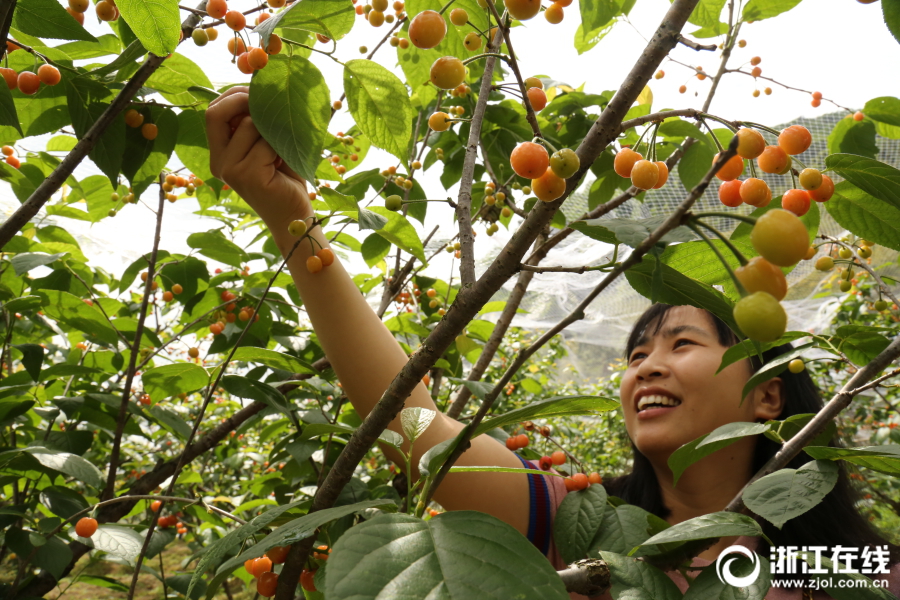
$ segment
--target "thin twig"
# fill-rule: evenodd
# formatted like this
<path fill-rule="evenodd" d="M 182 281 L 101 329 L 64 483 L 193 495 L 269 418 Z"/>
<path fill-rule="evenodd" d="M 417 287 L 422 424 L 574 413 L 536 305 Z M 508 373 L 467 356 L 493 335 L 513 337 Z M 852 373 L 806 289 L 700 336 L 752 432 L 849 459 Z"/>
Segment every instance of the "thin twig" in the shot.
<path fill-rule="evenodd" d="M 714 51 L 718 48 L 716 44 L 709 44 L 705 45 L 701 44 L 682 35 L 679 35 L 678 42 L 684 45 L 697 51 L 705 50 L 706 51 Z"/>

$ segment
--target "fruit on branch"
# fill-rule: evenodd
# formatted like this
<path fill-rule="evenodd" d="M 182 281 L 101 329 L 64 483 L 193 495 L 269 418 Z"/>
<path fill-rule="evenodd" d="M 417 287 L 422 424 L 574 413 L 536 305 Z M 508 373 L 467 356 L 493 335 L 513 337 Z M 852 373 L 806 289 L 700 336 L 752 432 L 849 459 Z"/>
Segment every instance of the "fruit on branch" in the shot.
<path fill-rule="evenodd" d="M 174 294 L 177 295 L 181 294 L 183 290 L 183 288 L 181 284 L 177 283 L 173 285 L 171 289 Z"/>
<path fill-rule="evenodd" d="M 724 182 L 719 186 L 718 195 L 720 202 L 724 205 L 730 207 L 736 207 L 744 203 L 740 192 L 743 182 L 736 179 L 735 180 Z"/>
<path fill-rule="evenodd" d="M 281 38 L 274 33 L 270 35 L 269 42 L 265 49 L 268 55 L 276 55 L 280 53 L 282 49 L 283 45 Z"/>
<path fill-rule="evenodd" d="M 798 358 L 799 359 L 794 359 L 789 362 L 788 368 L 791 373 L 797 374 L 803 372 L 805 369 L 805 364 L 803 360 Z"/>
<path fill-rule="evenodd" d="M 329 266 L 334 263 L 335 257 L 333 251 L 329 248 L 322 248 L 315 254 L 321 260 L 323 268 Z"/>
<path fill-rule="evenodd" d="M 89 517 L 82 517 L 75 525 L 75 534 L 84 538 L 91 538 L 98 529 L 98 522 L 96 519 Z"/>
<path fill-rule="evenodd" d="M 757 159 L 758 167 L 765 173 L 776 174 L 780 173 L 790 166 L 791 160 L 786 151 L 779 145 L 768 145 Z"/>
<path fill-rule="evenodd" d="M 761 155 L 766 147 L 766 143 L 764 137 L 757 130 L 745 127 L 737 131 L 738 142 L 737 155 L 745 159 L 754 159 Z"/>
<path fill-rule="evenodd" d="M 437 87 L 441 89 L 450 90 L 462 84 L 465 79 L 466 73 L 465 65 L 458 58 L 451 56 L 446 56 L 437 59 L 433 64 L 430 71 L 430 81 Z"/>
<path fill-rule="evenodd" d="M 163 301 L 169 303 L 167 302 L 171 302 L 174 298 L 174 294 L 173 293 L 169 291 L 165 291 L 162 296 Z"/>
<path fill-rule="evenodd" d="M 290 546 L 275 546 L 266 552 L 266 556 L 272 560 L 273 564 L 281 564 L 285 562 L 288 553 L 290 549 Z"/>
<path fill-rule="evenodd" d="M 882 312 L 888 308 L 888 302 L 882 299 L 878 299 L 873 305 L 873 307 L 877 312 Z"/>
<path fill-rule="evenodd" d="M 236 36 L 229 39 L 226 45 L 229 54 L 233 56 L 242 54 L 247 51 L 243 40 L 239 37 Z"/>
<path fill-rule="evenodd" d="M 210 27 L 205 29 L 209 41 L 214 41 L 217 39 L 218 35 L 218 31 L 215 27 Z"/>
<path fill-rule="evenodd" d="M 244 52 L 238 57 L 237 62 L 237 66 L 240 71 L 245 74 L 252 74 L 254 70 L 249 63 L 249 52 Z"/>
<path fill-rule="evenodd" d="M 450 20 L 453 25 L 458 26 L 464 26 L 468 21 L 468 14 L 466 10 L 461 8 L 454 8 L 450 13 Z"/>
<path fill-rule="evenodd" d="M 805 256 L 809 246 L 808 233 L 804 224 L 794 213 L 783 209 L 772 209 L 759 217 L 751 232 L 751 242 L 757 253 L 776 265 L 784 267 L 795 265 Z"/>
<path fill-rule="evenodd" d="M 521 177 L 535 179 L 539 177 L 547 171 L 550 164 L 550 158 L 546 149 L 542 145 L 532 142 L 523 142 L 516 147 L 512 152 L 510 156 L 510 165 L 517 175 Z"/>
<path fill-rule="evenodd" d="M 859 257 L 865 259 L 870 258 L 872 254 L 872 250 L 870 248 L 866 247 L 862 247 L 858 248 L 857 253 Z"/>
<path fill-rule="evenodd" d="M 575 151 L 569 148 L 564 148 L 554 153 L 549 160 L 549 165 L 555 174 L 563 179 L 567 179 L 573 176 L 577 171 L 580 166 L 580 160 Z"/>
<path fill-rule="evenodd" d="M 540 111 L 546 106 L 548 101 L 546 94 L 543 89 L 534 87 L 527 89 L 526 93 L 533 110 Z"/>
<path fill-rule="evenodd" d="M 467 50 L 471 51 L 470 52 L 478 50 L 482 47 L 482 40 L 481 36 L 474 32 L 470 32 L 465 36 L 464 40 L 464 44 Z"/>
<path fill-rule="evenodd" d="M 258 70 L 264 68 L 268 62 L 268 54 L 263 48 L 255 47 L 248 52 L 248 65 L 254 70 Z"/>
<path fill-rule="evenodd" d="M 817 248 L 814 246 L 810 246 L 803 260 L 810 260 L 816 256 L 817 252 Z"/>
<path fill-rule="evenodd" d="M 18 76 L 17 72 L 13 69 L 9 68 L 0 68 L 0 74 L 2 74 L 5 81 L 7 85 L 10 90 L 16 89 L 17 85 Z"/>
<path fill-rule="evenodd" d="M 141 133 L 144 138 L 150 141 L 155 140 L 158 134 L 158 129 L 157 125 L 150 123 L 144 123 L 141 128 Z"/>
<path fill-rule="evenodd" d="M 385 208 L 392 211 L 399 211 L 402 207 L 402 198 L 398 195 L 389 195 L 385 200 Z"/>
<path fill-rule="evenodd" d="M 778 140 L 778 144 L 787 154 L 792 155 L 800 154 L 808 149 L 811 144 L 812 138 L 811 134 L 808 129 L 801 125 L 793 125 L 784 129 L 779 135 Z"/>
<path fill-rule="evenodd" d="M 567 461 L 567 457 L 564 451 L 558 450 L 551 454 L 550 458 L 553 464 L 554 465 L 558 466 L 563 464 Z"/>
<path fill-rule="evenodd" d="M 787 315 L 778 300 L 766 292 L 756 292 L 743 298 L 736 303 L 733 312 L 734 319 L 743 334 L 750 339 L 760 342 L 771 342 L 779 339 L 786 332 L 787 320 Z"/>
<path fill-rule="evenodd" d="M 40 87 L 40 80 L 36 73 L 28 71 L 24 71 L 18 74 L 17 85 L 20 92 L 27 95 L 32 95 L 36 93 Z"/>
<path fill-rule="evenodd" d="M 737 155 L 731 158 L 720 168 L 716 174 L 716 177 L 722 181 L 730 181 L 738 178 L 742 174 L 744 166 L 743 163 L 743 159 Z M 712 164 L 715 164 L 720 154 L 717 153 L 714 158 Z"/>
<path fill-rule="evenodd" d="M 195 347 L 193 347 L 188 350 L 188 355 L 192 358 L 198 358 L 200 353 L 199 349 Z"/>
<path fill-rule="evenodd" d="M 66 12 L 68 12 L 79 24 L 83 26 L 84 24 L 85 17 L 84 13 L 78 12 L 74 10 L 70 7 L 65 7 Z"/>
<path fill-rule="evenodd" d="M 49 86 L 55 86 L 60 82 L 61 78 L 59 70 L 55 67 L 48 64 L 44 64 L 39 67 L 37 74 L 40 81 Z"/>
<path fill-rule="evenodd" d="M 848 292 L 852 289 L 853 285 L 850 281 L 841 281 L 839 287 L 842 292 Z"/>
<path fill-rule="evenodd" d="M 368 15 L 368 20 L 370 24 L 374 27 L 380 27 L 384 23 L 385 19 L 384 13 L 376 10 L 371 10 Z"/>
<path fill-rule="evenodd" d="M 512 17 L 521 21 L 529 20 L 539 13 L 541 6 L 540 0 L 503 0 L 507 10 Z M 493 40 L 493 35 L 490 36 Z"/>
<path fill-rule="evenodd" d="M 100 0 L 95 7 L 95 11 L 99 20 L 108 22 L 117 20 L 119 16 L 119 12 L 116 6 L 106 0 Z"/>
<path fill-rule="evenodd" d="M 686 93 L 687 89 L 686 85 L 681 85 L 679 88 L 679 93 L 683 94 Z"/>
<path fill-rule="evenodd" d="M 271 572 L 272 568 L 272 560 L 265 555 L 254 560 L 250 567 L 251 574 L 258 578 L 262 576 L 265 573 Z"/>
<path fill-rule="evenodd" d="M 559 24 L 564 18 L 564 10 L 562 5 L 557 2 L 553 2 L 544 12 L 545 19 L 552 24 Z"/>
<path fill-rule="evenodd" d="M 834 184 L 830 177 L 826 175 L 822 175 L 822 184 L 816 189 L 809 191 L 810 198 L 818 202 L 824 202 L 830 199 L 834 192 Z"/>
<path fill-rule="evenodd" d="M 290 234 L 296 237 L 301 237 L 306 233 L 307 229 L 307 223 L 303 220 L 294 220 L 289 224 L 288 229 Z"/>
<path fill-rule="evenodd" d="M 844 259 L 850 259 L 852 256 L 852 252 L 850 249 L 846 248 L 840 248 L 839 253 L 840 257 Z"/>
<path fill-rule="evenodd" d="M 539 460 L 539 466 L 541 470 L 548 471 L 552 468 L 553 464 L 551 457 L 544 455 Z"/>
<path fill-rule="evenodd" d="M 819 170 L 812 168 L 806 168 L 801 171 L 799 175 L 799 182 L 802 187 L 807 190 L 813 190 L 817 189 L 822 185 L 823 179 L 823 175 Z"/>
<path fill-rule="evenodd" d="M 544 202 L 550 202 L 557 199 L 562 196 L 566 188 L 566 181 L 553 173 L 552 169 L 548 166 L 544 174 L 540 177 L 536 179 L 532 179 L 532 189 L 535 195 Z"/>
<path fill-rule="evenodd" d="M 191 36 L 192 40 L 196 45 L 201 47 L 207 45 L 209 41 L 209 36 L 206 30 L 201 28 L 193 29 Z"/>
<path fill-rule="evenodd" d="M 68 5 L 72 10 L 79 13 L 83 13 L 87 11 L 90 5 L 89 0 L 69 0 Z"/>
<path fill-rule="evenodd" d="M 528 77 L 523 82 L 527 91 L 527 89 L 536 88 L 543 89 L 543 82 L 539 78 L 535 77 Z"/>
<path fill-rule="evenodd" d="M 433 131 L 440 132 L 446 131 L 452 125 L 450 116 L 444 112 L 434 112 L 429 118 L 428 122 L 429 126 Z"/>
<path fill-rule="evenodd" d="M 225 25 L 236 32 L 238 32 L 244 29 L 246 25 L 246 17 L 240 11 L 234 10 L 229 10 L 225 16 Z"/>
<path fill-rule="evenodd" d="M 429 49 L 439 45 L 446 35 L 447 31 L 447 26 L 442 15 L 436 11 L 432 10 L 424 10 L 417 15 L 410 23 L 408 33 L 410 41 L 418 48 L 423 49 Z"/>
<path fill-rule="evenodd" d="M 624 148 L 616 154 L 614 161 L 614 169 L 617 174 L 622 177 L 630 178 L 632 170 L 636 162 L 643 159 L 643 156 L 629 148 Z"/>
<path fill-rule="evenodd" d="M 760 76 L 761 74 L 761 68 L 759 67 L 754 67 L 751 71 L 751 75 L 755 78 Z"/>
<path fill-rule="evenodd" d="M 829 256 L 821 256 L 815 264 L 815 268 L 820 271 L 827 271 L 831 270 L 834 266 L 834 260 Z"/>
<path fill-rule="evenodd" d="M 631 177 L 632 185 L 643 190 L 648 190 L 655 186 L 659 179 L 659 170 L 658 165 L 650 161 L 642 159 L 635 164 L 631 172 Z"/>
<path fill-rule="evenodd" d="M 735 275 L 750 294 L 761 291 L 766 292 L 771 295 L 777 300 L 782 300 L 786 295 L 788 287 L 785 276 L 779 268 L 760 256 L 756 256 L 749 260 L 747 264 L 735 269 Z"/>
<path fill-rule="evenodd" d="M 659 69 L 655 74 L 653 78 L 658 80 L 664 78 L 665 74 L 664 70 Z"/>
<path fill-rule="evenodd" d="M 669 176 L 669 171 L 667 166 L 664 161 L 658 161 L 655 163 L 659 170 L 659 176 L 657 182 L 653 187 L 653 189 L 659 189 L 663 187 L 667 181 Z"/>
<path fill-rule="evenodd" d="M 303 589 L 310 592 L 316 592 L 317 590 L 315 586 L 314 579 L 315 571 L 311 571 L 304 568 L 301 573 L 300 582 Z"/>
<path fill-rule="evenodd" d="M 228 8 L 226 0 L 209 0 L 206 7 L 206 11 L 209 16 L 214 19 L 221 19 L 225 17 L 228 12 Z"/>
<path fill-rule="evenodd" d="M 323 267 L 322 259 L 315 255 L 307 257 L 306 266 L 309 273 L 313 274 L 317 273 L 321 271 Z"/>
<path fill-rule="evenodd" d="M 811 202 L 809 194 L 806 190 L 796 189 L 786 191 L 782 198 L 782 207 L 798 216 L 802 216 L 808 212 Z"/>

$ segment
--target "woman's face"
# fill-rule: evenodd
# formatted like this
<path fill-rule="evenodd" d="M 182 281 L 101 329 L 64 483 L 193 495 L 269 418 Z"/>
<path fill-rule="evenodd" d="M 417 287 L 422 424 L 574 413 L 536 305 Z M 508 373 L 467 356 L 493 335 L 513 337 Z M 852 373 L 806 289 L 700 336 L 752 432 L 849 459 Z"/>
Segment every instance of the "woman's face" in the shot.
<path fill-rule="evenodd" d="M 675 307 L 664 314 L 662 325 L 654 335 L 656 324 L 652 323 L 628 357 L 628 366 L 621 383 L 620 392 L 627 431 L 639 450 L 654 462 L 665 462 L 672 453 L 681 446 L 725 424 L 733 422 L 755 422 L 758 418 L 767 419 L 776 418 L 780 412 L 780 399 L 776 408 L 760 398 L 764 395 L 753 391 L 741 404 L 742 390 L 751 375 L 749 360 L 743 360 L 732 364 L 716 374 L 726 347 L 720 344 L 712 319 L 705 311 L 692 307 Z M 651 407 L 638 410 L 638 403 L 644 397 L 645 401 L 674 403 L 678 406 L 659 408 Z"/>

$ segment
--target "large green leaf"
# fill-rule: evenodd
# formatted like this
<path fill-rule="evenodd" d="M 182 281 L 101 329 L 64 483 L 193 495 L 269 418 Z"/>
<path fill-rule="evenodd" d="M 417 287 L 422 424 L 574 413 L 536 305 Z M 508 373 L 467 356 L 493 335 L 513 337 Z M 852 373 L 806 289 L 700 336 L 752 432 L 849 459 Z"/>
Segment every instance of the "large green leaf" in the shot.
<path fill-rule="evenodd" d="M 343 82 L 350 112 L 357 125 L 373 144 L 393 154 L 405 165 L 408 160 L 408 146 L 412 132 L 412 109 L 404 83 L 388 69 L 371 60 L 358 59 L 345 62 Z"/>
<path fill-rule="evenodd" d="M 743 493 L 743 499 L 748 508 L 772 523 L 780 529 L 788 521 L 807 512 L 822 501 L 833 488 L 838 478 L 838 466 L 828 460 L 816 460 L 805 464 L 798 469 L 782 469 L 761 478 L 751 484 Z"/>
<path fill-rule="evenodd" d="M 699 0 L 696 6 L 688 19 L 690 23 L 703 27 L 709 27 L 717 25 L 720 21 L 721 14 L 727 0 Z"/>
<path fill-rule="evenodd" d="M 853 448 L 835 448 L 823 446 L 811 446 L 804 448 L 805 452 L 815 459 L 842 460 L 880 472 L 891 475 L 900 475 L 900 446 L 892 444 L 888 445 Z"/>
<path fill-rule="evenodd" d="M 185 303 L 195 296 L 200 289 L 202 282 L 209 282 L 209 271 L 204 262 L 194 257 L 180 257 L 175 261 L 167 263 L 160 271 L 165 289 L 171 291 L 173 285 L 178 284 L 182 286 L 182 293 L 174 297 Z"/>
<path fill-rule="evenodd" d="M 66 79 L 66 94 L 73 127 L 79 140 L 83 139 L 91 127 L 109 107 L 108 102 L 99 102 L 95 83 L 83 78 L 73 80 Z M 116 186 L 125 151 L 125 131 L 126 127 L 122 114 L 118 114 L 100 135 L 89 155 L 91 159 L 110 180 Z"/>
<path fill-rule="evenodd" d="M 134 562 L 141 550 L 145 538 L 133 529 L 121 525 L 105 524 L 100 526 L 90 539 L 76 537 L 77 540 L 95 548 L 121 558 L 130 563 Z"/>
<path fill-rule="evenodd" d="M 674 485 L 676 485 L 682 474 L 689 466 L 711 454 L 745 437 L 762 433 L 769 429 L 768 425 L 755 423 L 736 422 L 721 426 L 712 432 L 685 444 L 672 453 L 668 460 L 668 464 L 673 473 Z"/>
<path fill-rule="evenodd" d="M 874 197 L 847 181 L 842 181 L 836 185 L 833 197 L 824 206 L 839 225 L 856 235 L 896 250 L 900 250 L 900 208 L 894 205 Z"/>
<path fill-rule="evenodd" d="M 331 113 L 330 93 L 321 72 L 308 60 L 300 56 L 289 57 L 279 54 L 270 58 L 267 67 L 254 75 L 250 88 L 250 111 L 254 122 L 261 133 L 278 154 L 296 173 L 307 180 L 314 181 L 316 168 L 319 162 Z"/>
<path fill-rule="evenodd" d="M 543 555 L 518 532 L 507 524 L 487 514 L 471 511 L 459 511 L 444 514 L 427 522 L 407 515 L 397 514 L 381 515 L 350 529 L 336 542 L 328 563 L 325 594 L 330 599 L 374 600 L 378 598 L 411 598 L 453 600 L 473 599 L 566 600 L 569 596 L 553 568 Z M 485 557 L 490 557 L 490 570 L 485 570 Z"/>
<path fill-rule="evenodd" d="M 616 409 L 621 405 L 617 401 L 599 396 L 565 396 L 536 402 L 493 418 L 481 422 L 476 429 L 472 436 L 474 438 L 494 428 L 533 419 L 566 416 L 576 416 L 597 415 Z"/>
<path fill-rule="evenodd" d="M 143 372 L 141 376 L 145 391 L 149 394 L 154 402 L 159 402 L 165 398 L 195 391 L 209 384 L 209 376 L 205 369 L 198 365 L 187 362 L 181 362 L 153 368 Z"/>
<path fill-rule="evenodd" d="M 900 210 L 900 170 L 881 162 L 866 157 L 847 154 L 837 154 L 826 157 L 826 166 L 859 188 L 878 199 L 890 204 Z"/>
<path fill-rule="evenodd" d="M 40 501 L 45 506 L 54 514 L 65 519 L 69 518 L 87 508 L 89 504 L 83 496 L 73 490 L 63 486 L 47 486 L 40 491 Z"/>
<path fill-rule="evenodd" d="M 680 543 L 697 540 L 735 536 L 748 536 L 753 537 L 763 535 L 761 527 L 752 517 L 738 513 L 724 511 L 699 516 L 676 524 L 649 538 L 629 552 L 630 556 L 640 547 L 652 544 L 661 544 Z"/>
<path fill-rule="evenodd" d="M 612 598 L 620 599 L 651 600 L 680 600 L 682 596 L 681 592 L 672 579 L 661 570 L 645 562 L 610 551 L 603 551 L 599 555 L 606 563 L 610 571 L 612 585 L 610 591 Z"/>
<path fill-rule="evenodd" d="M 558 508 L 553 523 L 553 537 L 562 558 L 568 564 L 586 557 L 590 544 L 601 525 L 607 502 L 607 494 L 603 485 L 592 485 L 584 490 L 567 494 Z"/>
<path fill-rule="evenodd" d="M 88 335 L 96 336 L 99 340 L 115 346 L 120 339 L 102 313 L 96 306 L 89 306 L 80 298 L 64 291 L 46 289 L 35 292 L 44 298 L 43 309 L 47 316 L 67 326 L 83 332 Z"/>
<path fill-rule="evenodd" d="M 179 13 L 178 0 L 118 0 L 117 4 L 122 16 L 147 51 L 163 57 L 174 51 L 178 44 L 181 25 Z"/>
<path fill-rule="evenodd" d="M 18 132 L 20 136 L 24 136 L 19 120 L 12 94 L 8 87 L 0 86 L 0 126 L 7 126 L 15 128 Z"/>
<path fill-rule="evenodd" d="M 684 596 L 684 600 L 764 600 L 771 586 L 771 569 L 768 559 L 755 553 L 753 561 L 745 556 L 737 554 L 734 558 L 729 558 L 722 566 L 734 577 L 739 578 L 750 577 L 754 579 L 751 584 L 737 588 L 725 583 L 715 569 L 705 569 L 693 580 Z M 754 573 L 758 574 L 753 578 Z"/>
<path fill-rule="evenodd" d="M 625 555 L 636 546 L 641 545 L 652 536 L 668 528 L 669 524 L 660 518 L 634 505 L 626 504 L 615 506 L 607 503 L 600 527 L 590 544 L 589 553 L 592 557 L 603 550 Z M 656 552 L 658 547 L 640 549 L 638 555 Z"/>
<path fill-rule="evenodd" d="M 297 29 L 323 35 L 334 40 L 340 40 L 352 29 L 355 19 L 355 11 L 351 0 L 304 0 L 296 3 L 275 14 L 254 29 L 254 33 L 263 35 L 264 43 L 268 42 L 269 36 L 276 28 Z"/>
<path fill-rule="evenodd" d="M 203 255 L 228 265 L 240 268 L 241 264 L 247 262 L 249 258 L 245 251 L 224 236 L 220 230 L 194 233 L 187 237 L 188 246 L 196 249 Z"/>
<path fill-rule="evenodd" d="M 272 350 L 254 347 L 241 347 L 236 350 L 232 360 L 258 363 L 276 369 L 290 372 L 291 373 L 308 373 L 312 374 L 317 372 L 312 366 L 302 360 L 292 356 Z"/>
<path fill-rule="evenodd" d="M 791 360 L 801 357 L 806 351 L 815 346 L 815 342 L 811 342 L 792 349 L 767 362 L 763 367 L 754 373 L 744 386 L 742 393 L 742 398 L 746 398 L 749 393 L 757 386 L 778 376 L 786 370 Z"/>
<path fill-rule="evenodd" d="M 98 489 L 103 486 L 103 477 L 99 469 L 92 463 L 80 456 L 36 446 L 23 449 L 23 451 L 28 453 L 44 466 L 55 470 Z"/>
<path fill-rule="evenodd" d="M 212 179 L 212 174 L 209 169 L 210 157 L 205 127 L 205 111 L 197 110 L 183 110 L 178 115 L 178 136 L 175 148 L 176 155 L 189 170 L 203 180 Z"/>
<path fill-rule="evenodd" d="M 887 1 L 889 2 L 882 2 L 883 17 L 886 25 L 891 33 L 900 44 L 900 5 L 896 2 Z"/>
<path fill-rule="evenodd" d="M 234 396 L 262 402 L 283 413 L 296 424 L 298 424 L 296 416 L 292 411 L 282 393 L 270 385 L 264 382 L 237 375 L 225 375 L 221 380 L 221 384 L 224 389 Z"/>
<path fill-rule="evenodd" d="M 172 53 L 148 79 L 145 86 L 159 91 L 164 98 L 173 104 L 190 104 L 199 103 L 204 106 L 208 100 L 207 96 L 200 92 L 193 92 L 188 89 L 193 86 L 202 88 L 213 88 L 213 85 L 201 67 L 186 57 L 178 53 Z"/>
<path fill-rule="evenodd" d="M 749 0 L 742 13 L 742 21 L 758 21 L 776 16 L 782 13 L 790 10 L 799 4 L 802 0 Z"/>
<path fill-rule="evenodd" d="M 879 122 L 894 126 L 900 126 L 900 99 L 886 96 L 872 99 L 865 104 L 863 111 L 866 117 Z"/>
<path fill-rule="evenodd" d="M 879 150 L 876 141 L 876 130 L 873 121 L 857 121 L 851 118 L 840 119 L 829 135 L 827 141 L 827 147 L 829 154 L 843 153 L 868 157 L 874 159 Z"/>
<path fill-rule="evenodd" d="M 377 233 L 396 246 L 419 259 L 423 263 L 427 263 L 422 243 L 414 227 L 402 214 L 388 210 L 384 207 L 372 206 L 367 210 L 386 220 L 383 226 L 377 229 Z M 361 215 L 364 210 L 360 210 Z"/>
<path fill-rule="evenodd" d="M 75 40 L 97 41 L 97 39 L 92 35 L 69 14 L 57 0 L 19 0 L 15 5 L 12 22 L 13 27 L 27 34 L 44 38 Z"/>

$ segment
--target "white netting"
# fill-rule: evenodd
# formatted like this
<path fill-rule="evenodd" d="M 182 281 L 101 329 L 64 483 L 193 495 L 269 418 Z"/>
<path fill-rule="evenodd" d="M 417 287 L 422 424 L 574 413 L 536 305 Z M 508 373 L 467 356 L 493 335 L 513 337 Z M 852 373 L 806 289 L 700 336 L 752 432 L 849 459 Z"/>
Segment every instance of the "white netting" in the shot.
<path fill-rule="evenodd" d="M 575 365 L 581 373 L 601 373 L 595 367 L 605 367 L 611 358 L 620 356 L 632 324 L 649 305 L 649 301 L 631 288 L 623 276 L 600 295 L 588 308 L 585 318 L 569 326 L 563 334 Z M 533 278 L 521 307 L 529 313 L 518 315 L 512 324 L 531 330 L 547 329 L 569 314 L 605 276 L 601 271 L 581 273 L 542 273 Z M 788 276 L 790 289 L 784 305 L 788 313 L 790 330 L 819 331 L 826 327 L 840 299 L 835 295 L 826 293 L 824 284 L 834 274 L 815 271 L 813 261 L 802 261 Z M 575 233 L 553 249 L 541 265 L 572 267 L 602 264 L 610 260 L 612 247 Z M 684 190 L 673 177 L 669 185 L 648 195 L 648 204 L 630 200 L 602 218 L 640 218 L 669 213 L 684 199 Z M 790 124 L 801 124 L 811 130 L 814 142 L 802 158 L 807 166 L 822 166 L 827 152 L 827 138 L 843 113 L 831 113 L 815 119 L 801 119 L 774 128 L 778 131 Z M 592 182 L 590 178 L 562 207 L 569 221 L 587 212 L 587 192 Z M 718 180 L 713 183 L 695 206 L 695 210 L 736 210 L 745 215 L 754 209 L 745 205 L 737 209 L 724 209 L 717 198 Z M 900 141 L 878 136 L 878 160 L 900 167 Z M 893 263 L 882 273 L 900 278 L 900 267 L 896 264 L 897 252 L 883 247 L 876 247 L 872 264 Z M 822 209 L 819 233 L 838 236 L 846 232 Z M 790 187 L 789 177 L 761 174 L 777 196 Z M 506 240 L 494 237 L 492 250 L 479 257 L 480 274 Z M 720 218 L 710 221 L 721 231 L 730 233 L 738 224 L 736 220 Z M 496 300 L 505 299 L 515 282 L 515 277 L 496 296 Z M 775 143 L 775 137 L 765 134 L 770 143 Z M 837 184 L 840 179 L 831 174 Z"/>

